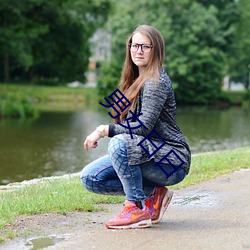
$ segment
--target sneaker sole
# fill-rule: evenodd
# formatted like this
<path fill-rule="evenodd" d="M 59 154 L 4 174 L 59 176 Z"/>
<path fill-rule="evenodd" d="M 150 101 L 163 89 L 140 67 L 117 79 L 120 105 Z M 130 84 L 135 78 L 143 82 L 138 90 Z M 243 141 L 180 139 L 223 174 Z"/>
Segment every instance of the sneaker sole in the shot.
<path fill-rule="evenodd" d="M 109 229 L 131 229 L 146 228 L 150 227 L 152 224 L 152 222 L 150 218 L 149 220 L 145 220 L 135 223 L 129 225 L 115 226 L 111 226 L 113 225 L 107 226 L 107 225 L 105 226 Z"/>
<path fill-rule="evenodd" d="M 162 205 L 158 219 L 152 221 L 152 224 L 157 224 L 161 221 L 164 214 L 169 204 L 170 203 L 173 196 L 173 192 L 169 190 L 168 190 L 162 202 L 163 203 L 163 207 Z"/>

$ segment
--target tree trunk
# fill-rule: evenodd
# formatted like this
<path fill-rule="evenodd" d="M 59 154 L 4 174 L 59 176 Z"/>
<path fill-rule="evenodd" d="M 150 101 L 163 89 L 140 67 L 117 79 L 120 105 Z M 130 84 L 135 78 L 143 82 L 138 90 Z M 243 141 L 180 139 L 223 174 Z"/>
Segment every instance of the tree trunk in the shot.
<path fill-rule="evenodd" d="M 10 74 L 9 65 L 10 67 L 9 62 L 9 55 L 7 54 L 5 54 L 4 59 L 4 82 L 7 83 L 10 81 Z"/>

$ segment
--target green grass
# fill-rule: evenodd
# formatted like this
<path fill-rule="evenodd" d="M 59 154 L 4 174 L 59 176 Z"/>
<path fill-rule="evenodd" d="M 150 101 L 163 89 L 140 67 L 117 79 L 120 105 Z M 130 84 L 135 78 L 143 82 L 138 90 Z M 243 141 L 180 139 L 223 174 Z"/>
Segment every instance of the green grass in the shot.
<path fill-rule="evenodd" d="M 7 91 L 10 92 L 15 92 L 17 91 L 21 93 L 28 93 L 37 96 L 45 97 L 49 95 L 53 95 L 72 94 L 81 94 L 84 92 L 91 94 L 94 90 L 95 92 L 95 88 L 69 88 L 65 86 L 49 86 L 29 85 L 9 84 L 0 84 L 0 91 L 3 92 Z"/>
<path fill-rule="evenodd" d="M 12 239 L 16 237 L 16 232 L 12 230 L 10 230 L 11 231 L 8 231 L 6 236 L 8 237 L 6 238 Z"/>
<path fill-rule="evenodd" d="M 232 150 L 227 150 L 212 152 L 204 153 L 195 155 L 192 157 L 191 170 L 188 176 L 184 180 L 184 181 L 176 185 L 175 184 L 175 188 L 179 188 L 184 187 L 204 181 L 212 179 L 220 175 L 229 173 L 238 170 L 245 168 L 250 168 L 250 147 L 246 147 L 244 148 L 240 148 Z"/>
<path fill-rule="evenodd" d="M 13 218 L 19 215 L 26 214 L 35 214 L 51 212 L 56 212 L 64 214 L 69 211 L 94 211 L 97 209 L 95 204 L 102 203 L 114 203 L 123 201 L 122 197 L 104 196 L 91 193 L 85 190 L 81 184 L 79 177 L 70 177 L 72 178 L 47 179 L 43 180 L 36 184 L 30 185 L 10 192 L 6 191 L 0 193 L 0 228 L 7 224 L 12 222 Z"/>
<path fill-rule="evenodd" d="M 96 88 L 69 88 L 65 86 L 50 86 L 52 87 L 46 86 L 29 85 L 7 84 L 0 84 L 0 94 L 6 94 L 10 95 L 13 94 L 22 97 L 29 98 L 38 110 L 42 111 L 45 110 L 66 110 L 77 109 L 81 108 L 86 105 L 98 106 L 98 93 Z"/>
<path fill-rule="evenodd" d="M 5 191 L 0 194 L 0 229 L 4 227 L 5 225 L 13 222 L 13 219 L 19 215 L 28 214 L 30 215 L 35 214 L 52 212 L 56 212 L 64 214 L 70 211 L 93 211 L 97 210 L 96 204 L 105 203 L 118 203 L 123 201 L 124 197 L 98 195 L 89 192 L 84 189 L 80 182 L 79 177 L 71 177 L 69 178 L 45 179 L 36 184 L 28 185 L 22 188 L 12 191 Z M 209 153 L 204 153 L 193 156 L 191 169 L 190 173 L 183 182 L 173 187 L 176 188 L 186 187 L 190 185 L 214 178 L 219 175 L 229 173 L 236 170 L 250 167 L 250 147 L 228 150 Z"/>

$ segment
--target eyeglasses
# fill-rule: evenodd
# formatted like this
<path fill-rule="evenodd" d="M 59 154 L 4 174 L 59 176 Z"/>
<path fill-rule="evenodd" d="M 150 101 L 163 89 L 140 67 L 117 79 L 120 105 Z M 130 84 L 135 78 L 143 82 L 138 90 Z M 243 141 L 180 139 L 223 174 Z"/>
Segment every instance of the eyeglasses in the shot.
<path fill-rule="evenodd" d="M 129 46 L 130 46 L 130 50 L 133 52 L 134 52 L 138 51 L 139 47 L 141 47 L 141 51 L 146 53 L 150 52 L 153 46 L 154 45 L 144 44 L 134 43 L 130 43 Z"/>

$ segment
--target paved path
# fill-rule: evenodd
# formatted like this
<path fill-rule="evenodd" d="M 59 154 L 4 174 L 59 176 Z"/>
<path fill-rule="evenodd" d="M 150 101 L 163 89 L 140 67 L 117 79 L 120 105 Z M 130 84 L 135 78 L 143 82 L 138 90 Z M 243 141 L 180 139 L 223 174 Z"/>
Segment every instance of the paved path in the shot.
<path fill-rule="evenodd" d="M 91 213 L 83 229 L 69 228 L 69 238 L 54 245 L 47 248 L 61 250 L 67 249 L 82 250 L 98 249 L 103 250 L 143 250 L 167 250 L 192 249 L 211 250 L 223 249 L 227 250 L 250 249 L 250 169 L 248 169 L 221 176 L 213 180 L 194 185 L 188 188 L 180 189 L 175 191 L 172 202 L 161 223 L 152 227 L 147 229 L 127 230 L 109 230 L 105 228 L 103 222 L 119 213 L 122 208 L 121 203 L 106 207 L 113 209 L 111 211 L 95 213 Z"/>
<path fill-rule="evenodd" d="M 250 170 L 243 170 L 229 175 L 225 175 L 210 181 L 206 182 L 187 188 L 175 191 L 175 197 L 163 219 L 160 224 L 148 229 L 128 230 L 108 230 L 102 225 L 97 226 L 91 230 L 87 230 L 84 232 L 79 232 L 72 238 L 67 241 L 62 242 L 48 249 L 127 249 L 125 250 L 134 249 L 205 249 L 250 249 Z M 120 204 L 114 206 L 114 210 L 103 219 L 107 219 L 120 212 L 121 208 Z"/>

